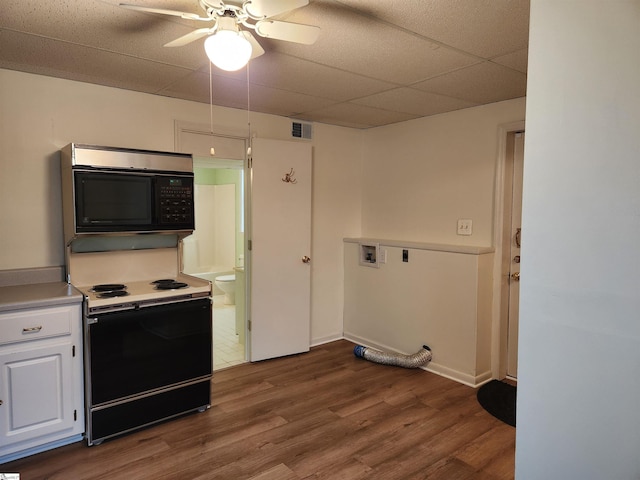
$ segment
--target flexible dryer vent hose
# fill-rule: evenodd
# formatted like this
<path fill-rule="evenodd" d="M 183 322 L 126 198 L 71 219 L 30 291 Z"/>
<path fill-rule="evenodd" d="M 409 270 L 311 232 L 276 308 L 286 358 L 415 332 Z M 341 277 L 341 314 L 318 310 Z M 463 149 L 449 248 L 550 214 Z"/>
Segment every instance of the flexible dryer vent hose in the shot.
<path fill-rule="evenodd" d="M 400 366 L 406 368 L 417 368 L 429 362 L 432 358 L 432 353 L 429 347 L 423 344 L 423 348 L 418 352 L 411 355 L 406 355 L 398 353 L 389 353 L 383 352 L 367 347 L 358 345 L 354 349 L 354 355 L 373 362 L 387 365 Z"/>

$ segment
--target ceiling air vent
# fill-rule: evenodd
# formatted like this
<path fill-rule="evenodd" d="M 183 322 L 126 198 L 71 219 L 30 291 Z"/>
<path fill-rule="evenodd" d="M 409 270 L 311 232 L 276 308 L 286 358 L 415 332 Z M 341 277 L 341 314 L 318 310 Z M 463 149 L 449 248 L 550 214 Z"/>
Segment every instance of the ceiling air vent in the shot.
<path fill-rule="evenodd" d="M 312 139 L 312 124 L 308 123 L 296 122 L 292 122 L 292 137 L 297 138 L 308 139 Z"/>

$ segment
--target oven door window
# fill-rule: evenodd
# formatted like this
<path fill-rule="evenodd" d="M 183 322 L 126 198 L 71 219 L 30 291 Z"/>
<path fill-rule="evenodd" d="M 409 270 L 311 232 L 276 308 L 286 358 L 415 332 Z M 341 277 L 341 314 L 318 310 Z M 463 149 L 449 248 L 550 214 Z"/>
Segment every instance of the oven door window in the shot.
<path fill-rule="evenodd" d="M 89 352 L 91 380 L 91 405 L 96 405 L 203 377 L 212 374 L 212 331 L 211 304 L 209 298 L 121 312 L 107 313 L 97 317 L 97 322 L 89 325 Z"/>

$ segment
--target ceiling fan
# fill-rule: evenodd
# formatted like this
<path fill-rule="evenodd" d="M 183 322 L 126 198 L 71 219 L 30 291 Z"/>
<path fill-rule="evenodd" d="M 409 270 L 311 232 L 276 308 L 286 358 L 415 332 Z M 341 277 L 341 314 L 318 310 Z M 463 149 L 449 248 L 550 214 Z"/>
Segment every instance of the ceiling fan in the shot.
<path fill-rule="evenodd" d="M 308 45 L 312 44 L 318 39 L 320 28 L 316 26 L 299 24 L 270 19 L 271 17 L 308 5 L 309 0 L 197 0 L 205 15 L 122 3 L 121 7 L 137 11 L 174 16 L 189 20 L 212 22 L 212 26 L 197 29 L 164 45 L 166 47 L 181 47 L 206 36 L 205 51 L 213 64 L 225 70 L 232 71 L 242 68 L 249 60 L 266 53 L 249 30 L 239 29 L 242 26 L 254 31 L 258 36 Z"/>

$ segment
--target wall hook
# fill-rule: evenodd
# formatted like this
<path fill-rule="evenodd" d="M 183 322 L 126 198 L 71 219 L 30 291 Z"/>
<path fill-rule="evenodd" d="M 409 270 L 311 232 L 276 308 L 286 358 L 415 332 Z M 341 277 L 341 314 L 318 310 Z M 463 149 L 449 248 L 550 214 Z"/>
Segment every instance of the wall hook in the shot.
<path fill-rule="evenodd" d="M 296 173 L 295 172 L 293 168 L 291 168 L 289 173 L 286 173 L 284 177 L 283 176 L 282 181 L 286 183 L 290 183 L 294 184 L 297 183 L 297 179 L 296 179 L 292 176 Z"/>

